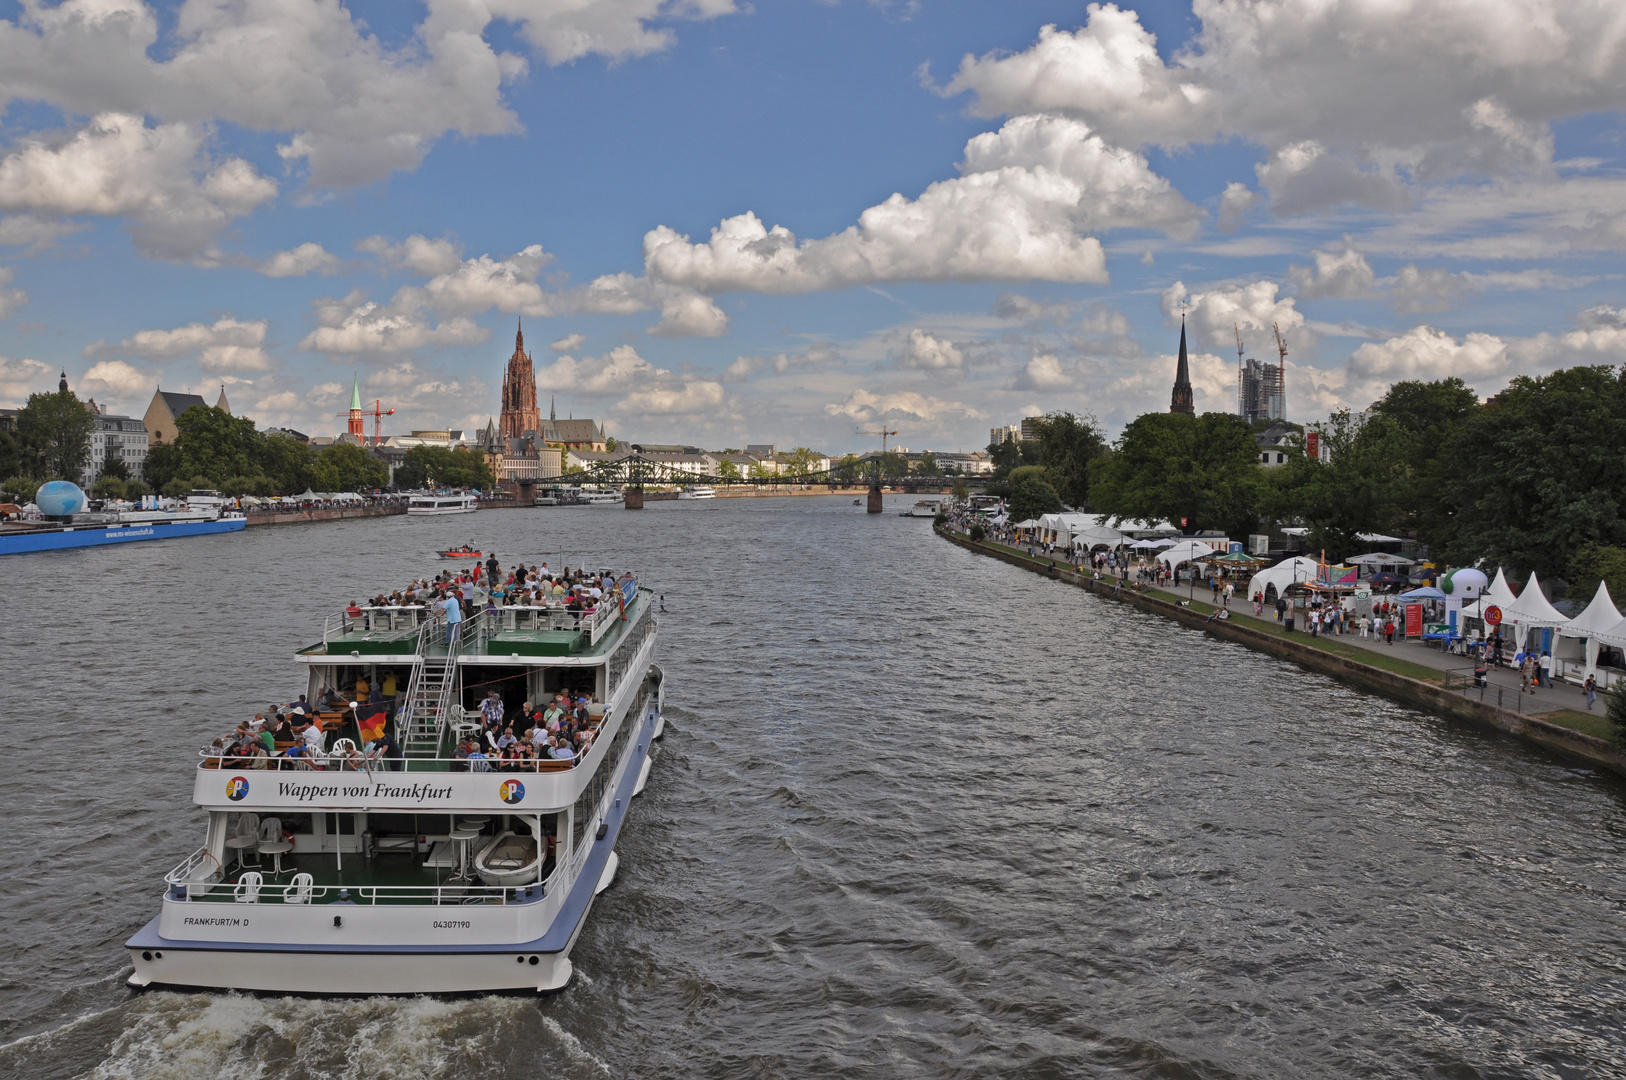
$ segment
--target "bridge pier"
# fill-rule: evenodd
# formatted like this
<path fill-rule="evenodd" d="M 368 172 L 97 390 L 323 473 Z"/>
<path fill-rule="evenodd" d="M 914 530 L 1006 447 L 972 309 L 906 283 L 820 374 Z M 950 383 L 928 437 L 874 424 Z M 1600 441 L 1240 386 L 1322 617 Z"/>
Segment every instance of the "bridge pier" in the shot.
<path fill-rule="evenodd" d="M 628 510 L 640 510 L 644 508 L 644 492 L 642 486 L 629 486 L 624 489 L 624 508 Z"/>
<path fill-rule="evenodd" d="M 869 489 L 867 503 L 867 514 L 881 514 L 883 510 L 883 495 L 881 486 L 877 484 L 872 484 Z"/>

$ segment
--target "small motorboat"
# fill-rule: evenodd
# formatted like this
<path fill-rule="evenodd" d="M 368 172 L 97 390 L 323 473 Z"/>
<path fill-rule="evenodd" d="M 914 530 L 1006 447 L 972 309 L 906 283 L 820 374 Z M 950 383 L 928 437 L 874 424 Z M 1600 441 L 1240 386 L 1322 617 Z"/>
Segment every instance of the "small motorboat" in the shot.
<path fill-rule="evenodd" d="M 535 882 L 540 868 L 536 838 L 505 830 L 481 850 L 474 860 L 475 870 L 485 884 L 496 887 L 515 887 Z"/>
<path fill-rule="evenodd" d="M 461 548 L 449 549 L 437 552 L 442 559 L 481 559 L 486 554 L 481 551 L 474 549 L 467 544 Z"/>

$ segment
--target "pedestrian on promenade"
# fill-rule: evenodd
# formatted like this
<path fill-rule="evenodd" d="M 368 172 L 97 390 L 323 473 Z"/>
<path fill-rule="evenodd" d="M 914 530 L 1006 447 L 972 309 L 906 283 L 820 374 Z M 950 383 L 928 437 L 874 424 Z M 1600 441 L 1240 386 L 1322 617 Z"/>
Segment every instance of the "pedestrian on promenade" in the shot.
<path fill-rule="evenodd" d="M 1523 659 L 1519 664 L 1519 669 L 1521 677 L 1521 692 L 1535 693 L 1532 683 L 1535 670 L 1535 665 L 1532 657 L 1528 654 L 1524 654 Z"/>
<path fill-rule="evenodd" d="M 1587 709 L 1591 711 L 1596 699 L 1596 680 L 1595 675 L 1589 674 L 1586 679 L 1584 685 L 1584 690 L 1586 695 Z"/>
<path fill-rule="evenodd" d="M 1319 609 L 1313 608 L 1307 613 L 1307 622 L 1311 634 L 1313 638 L 1318 637 L 1321 619 L 1321 613 Z"/>
<path fill-rule="evenodd" d="M 1539 662 L 1540 685 L 1544 688 L 1551 689 L 1552 660 L 1550 652 L 1543 650 Z"/>
<path fill-rule="evenodd" d="M 1384 624 L 1384 631 L 1387 644 L 1391 646 L 1394 644 L 1394 640 L 1396 629 L 1393 619 L 1387 619 Z"/>

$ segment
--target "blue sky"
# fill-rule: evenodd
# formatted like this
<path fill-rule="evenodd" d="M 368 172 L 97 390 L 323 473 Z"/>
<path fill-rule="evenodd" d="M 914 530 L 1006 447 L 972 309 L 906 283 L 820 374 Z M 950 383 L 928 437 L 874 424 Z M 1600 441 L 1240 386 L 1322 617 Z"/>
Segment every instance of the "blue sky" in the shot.
<path fill-rule="evenodd" d="M 139 413 L 154 389 L 226 390 L 238 412 L 319 434 L 336 430 L 352 377 L 398 412 L 388 430 L 479 424 L 490 414 L 520 316 L 545 396 L 629 439 L 861 449 L 884 420 L 910 448 L 980 448 L 991 426 L 1057 408 L 1095 415 L 1113 432 L 1142 411 L 1166 408 L 1181 308 L 1191 324 L 1199 408 L 1235 409 L 1235 327 L 1252 355 L 1269 357 L 1273 324 L 1289 343 L 1289 416 L 1304 422 L 1368 404 L 1396 379 L 1459 375 L 1488 395 L 1517 373 L 1626 360 L 1621 251 L 1626 245 L 1622 137 L 1626 13 L 1595 0 L 1274 0 L 1126 5 L 687 0 L 467 0 L 454 4 L 75 0 L 0 6 L 0 400 L 13 405 L 66 370 L 80 392 Z"/>

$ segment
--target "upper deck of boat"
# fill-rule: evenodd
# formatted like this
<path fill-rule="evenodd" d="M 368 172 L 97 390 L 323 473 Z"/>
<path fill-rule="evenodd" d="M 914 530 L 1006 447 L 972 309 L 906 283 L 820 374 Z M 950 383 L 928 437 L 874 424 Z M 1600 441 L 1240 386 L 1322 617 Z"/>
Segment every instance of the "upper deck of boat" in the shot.
<path fill-rule="evenodd" d="M 539 663 L 574 665 L 600 663 L 613 652 L 629 629 L 649 613 L 652 597 L 648 590 L 637 590 L 624 606 L 612 596 L 601 600 L 596 608 L 580 611 L 554 606 L 498 606 L 484 610 L 465 620 L 459 637 L 458 663 Z M 321 641 L 299 650 L 296 658 L 307 663 L 332 662 L 335 658 L 384 657 L 404 662 L 423 657 L 438 657 L 447 654 L 444 613 L 436 606 L 415 605 L 353 608 L 326 617 Z"/>

